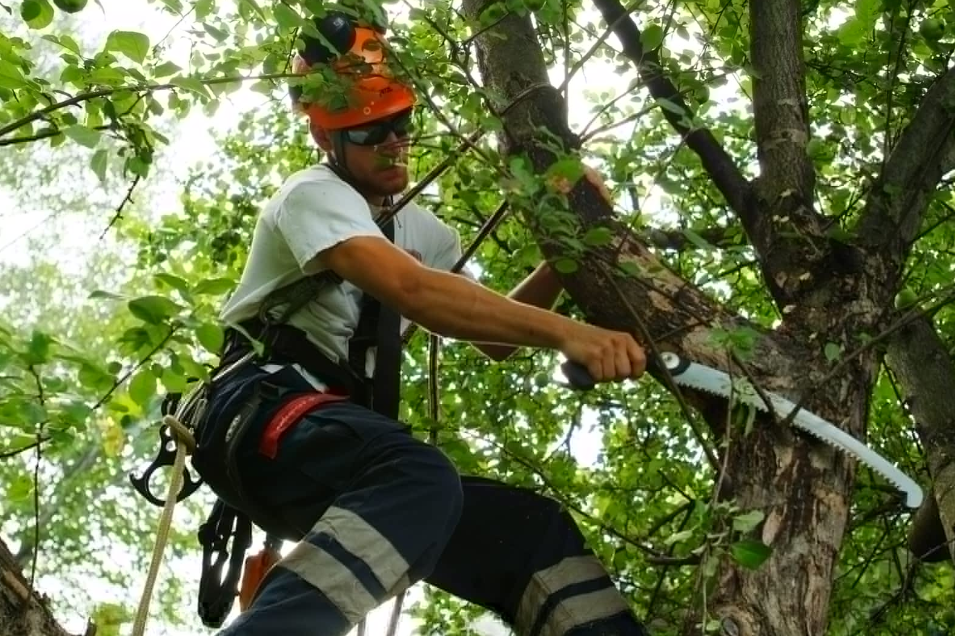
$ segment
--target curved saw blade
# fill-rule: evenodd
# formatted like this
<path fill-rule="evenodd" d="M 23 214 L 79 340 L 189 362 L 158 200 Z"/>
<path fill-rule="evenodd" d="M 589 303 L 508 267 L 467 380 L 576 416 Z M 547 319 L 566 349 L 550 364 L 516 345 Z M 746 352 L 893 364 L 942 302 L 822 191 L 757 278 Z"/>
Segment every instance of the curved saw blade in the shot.
<path fill-rule="evenodd" d="M 863 462 L 896 486 L 906 497 L 906 504 L 911 508 L 920 507 L 924 494 L 917 483 L 893 464 L 872 449 L 837 427 L 804 408 L 800 408 L 792 420 L 794 425 L 832 446 L 837 448 Z M 770 412 L 770 408 L 745 378 L 734 379 L 724 372 L 701 364 L 686 361 L 675 354 L 668 352 L 661 355 L 673 379 L 677 384 L 750 405 L 764 412 Z M 796 408 L 796 404 L 772 392 L 762 391 L 772 404 L 772 409 L 781 420 L 786 419 Z"/>

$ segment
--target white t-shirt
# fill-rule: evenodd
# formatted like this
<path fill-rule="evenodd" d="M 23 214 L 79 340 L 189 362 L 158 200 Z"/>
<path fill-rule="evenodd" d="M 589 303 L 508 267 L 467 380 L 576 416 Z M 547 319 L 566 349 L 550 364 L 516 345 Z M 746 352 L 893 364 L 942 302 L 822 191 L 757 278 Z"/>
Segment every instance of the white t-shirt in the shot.
<path fill-rule="evenodd" d="M 312 259 L 320 252 L 350 238 L 358 236 L 385 236 L 374 221 L 372 208 L 359 193 L 325 165 L 317 165 L 293 174 L 267 204 L 257 220 L 249 255 L 238 286 L 219 314 L 223 322 L 234 325 L 257 314 L 261 302 L 271 292 L 304 277 L 321 272 Z M 347 342 L 353 334 L 359 319 L 361 290 L 347 281 L 337 284 L 326 284 L 319 294 L 291 317 L 288 323 L 302 329 L 320 350 L 336 362 L 347 361 Z M 429 211 L 409 201 L 394 217 L 394 243 L 431 268 L 449 271 L 462 254 L 459 233 Z M 373 373 L 373 351 L 369 351 L 367 373 Z M 402 317 L 402 332 L 411 324 Z"/>

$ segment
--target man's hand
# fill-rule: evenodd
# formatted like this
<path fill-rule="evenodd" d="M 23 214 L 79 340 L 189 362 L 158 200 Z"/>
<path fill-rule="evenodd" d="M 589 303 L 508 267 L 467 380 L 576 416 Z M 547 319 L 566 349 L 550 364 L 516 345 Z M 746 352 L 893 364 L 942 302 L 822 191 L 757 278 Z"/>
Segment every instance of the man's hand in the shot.
<path fill-rule="evenodd" d="M 575 328 L 570 331 L 560 349 L 568 359 L 585 366 L 596 382 L 605 382 L 639 378 L 645 372 L 646 366 L 645 352 L 629 333 L 608 330 L 577 322 Z"/>

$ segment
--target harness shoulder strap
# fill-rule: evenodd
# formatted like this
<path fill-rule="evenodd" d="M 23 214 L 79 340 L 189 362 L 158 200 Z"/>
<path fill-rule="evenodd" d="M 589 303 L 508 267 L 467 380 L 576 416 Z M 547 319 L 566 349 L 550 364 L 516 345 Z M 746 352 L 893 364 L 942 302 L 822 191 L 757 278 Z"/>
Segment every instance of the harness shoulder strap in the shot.
<path fill-rule="evenodd" d="M 383 305 L 376 299 L 368 294 L 363 294 L 359 321 L 355 333 L 349 342 L 349 359 L 352 367 L 364 371 L 368 349 L 376 346 L 374 373 L 371 381 L 372 385 L 370 405 L 373 410 L 393 419 L 397 419 L 400 402 L 400 378 L 401 356 L 400 314 L 389 306 Z M 394 219 L 390 219 L 382 229 L 388 239 L 394 242 Z"/>

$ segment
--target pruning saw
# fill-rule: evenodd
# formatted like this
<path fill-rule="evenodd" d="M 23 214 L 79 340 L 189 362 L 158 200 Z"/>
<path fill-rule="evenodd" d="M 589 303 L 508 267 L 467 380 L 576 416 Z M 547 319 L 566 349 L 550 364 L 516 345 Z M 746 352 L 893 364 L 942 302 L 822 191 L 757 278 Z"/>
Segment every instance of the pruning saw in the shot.
<path fill-rule="evenodd" d="M 763 412 L 775 412 L 781 419 L 785 419 L 797 408 L 796 404 L 773 392 L 761 391 L 771 404 L 771 409 L 749 382 L 741 378 L 733 379 L 723 371 L 688 360 L 673 352 L 663 352 L 660 356 L 665 367 L 676 384 L 752 406 Z M 923 500 L 923 492 L 915 481 L 878 453 L 831 423 L 804 408 L 800 407 L 791 420 L 796 427 L 837 448 L 867 465 L 897 487 L 906 496 L 906 503 L 909 508 L 918 508 Z M 567 361 L 561 365 L 562 370 L 573 388 L 581 390 L 592 389 L 595 383 L 592 377 L 585 367 L 572 361 Z"/>

